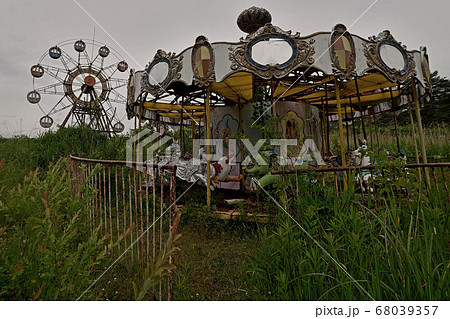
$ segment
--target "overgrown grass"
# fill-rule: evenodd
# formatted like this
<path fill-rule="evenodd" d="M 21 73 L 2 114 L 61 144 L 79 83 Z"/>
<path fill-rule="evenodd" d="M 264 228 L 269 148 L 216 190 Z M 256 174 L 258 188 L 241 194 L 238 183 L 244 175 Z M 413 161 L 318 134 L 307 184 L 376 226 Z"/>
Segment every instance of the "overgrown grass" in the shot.
<path fill-rule="evenodd" d="M 429 162 L 435 162 L 450 161 L 450 141 L 448 137 L 450 134 L 450 124 L 441 123 L 428 127 L 424 127 L 424 136 L 427 155 Z M 372 129 L 372 135 L 373 145 L 372 150 L 376 150 L 379 146 L 385 148 L 391 155 L 396 156 L 398 153 L 395 135 L 395 130 L 393 126 L 386 127 L 380 126 L 378 129 L 378 141 L 375 128 Z M 414 141 L 411 130 L 411 125 L 398 126 L 398 132 L 400 149 L 405 151 L 410 163 L 415 163 L 415 154 Z M 331 149 L 334 154 L 340 154 L 339 141 L 339 134 L 337 128 L 333 125 L 330 135 L 330 139 Z M 349 134 L 350 149 L 354 150 L 354 143 L 352 127 L 349 126 Z M 419 156 L 421 158 L 421 153 L 418 130 L 416 126 L 415 130 L 416 140 Z M 357 125 L 356 130 L 357 135 L 361 140 L 363 137 L 362 130 Z M 371 141 L 368 128 L 366 128 L 368 137 L 368 146 L 371 147 Z M 344 125 L 344 134 L 347 133 Z M 347 141 L 345 134 L 345 143 Z"/>
<path fill-rule="evenodd" d="M 449 204 L 439 197 L 426 195 L 423 189 L 417 188 L 415 194 L 410 193 L 409 201 L 406 195 L 399 195 L 405 181 L 393 178 L 397 172 L 392 172 L 389 179 L 378 181 L 377 189 L 385 191 L 379 196 L 371 196 L 373 202 L 368 202 L 357 193 L 353 183 L 349 183 L 349 188 L 336 196 L 334 188 L 308 182 L 313 178 L 300 179 L 299 196 L 295 196 L 296 189 L 293 185 L 277 190 L 281 206 L 299 223 L 294 222 L 280 209 L 280 223 L 273 228 L 264 226 L 259 232 L 259 242 L 254 256 L 250 257 L 247 267 L 253 300 L 369 300 L 373 298 L 377 300 L 448 300 L 450 262 L 448 224 Z M 406 182 L 411 189 L 415 182 L 411 172 Z M 353 278 L 344 273 L 335 262 L 340 264 Z M 358 287 L 354 279 L 366 290 L 368 294 Z M 314 239 L 308 237 L 298 224 Z"/>
<path fill-rule="evenodd" d="M 90 233 L 86 222 L 88 211 L 87 204 L 92 198 L 93 192 L 84 186 L 85 196 L 80 198 L 72 192 L 70 169 L 67 165 L 67 161 L 63 159 L 50 166 L 46 172 L 33 171 L 14 187 L 0 185 L 0 286 L 0 300 L 72 300 L 77 298 L 83 291 L 96 270 L 94 268 L 104 257 L 105 238 L 100 238 L 97 231 Z M 9 174 L 8 164 L 3 163 L 0 168 L 0 179 Z"/>

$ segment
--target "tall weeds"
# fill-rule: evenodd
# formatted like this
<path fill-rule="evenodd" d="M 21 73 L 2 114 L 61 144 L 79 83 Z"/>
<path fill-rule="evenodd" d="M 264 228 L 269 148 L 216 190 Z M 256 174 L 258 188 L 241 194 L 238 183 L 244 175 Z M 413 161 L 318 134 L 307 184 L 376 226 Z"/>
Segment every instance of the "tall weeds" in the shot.
<path fill-rule="evenodd" d="M 252 288 L 252 298 L 259 300 L 366 300 L 370 298 L 357 286 L 356 281 L 376 300 L 448 300 L 450 283 L 448 274 L 450 266 L 448 219 L 449 204 L 435 196 L 424 194 L 424 188 L 419 187 L 405 195 L 405 185 L 412 189 L 418 184 L 411 171 L 408 179 L 394 179 L 394 175 L 379 181 L 376 187 L 383 194 L 362 195 L 356 191 L 353 182 L 336 196 L 334 187 L 311 183 L 313 176 L 300 176 L 298 191 L 290 178 L 291 188 L 278 189 L 277 193 L 280 203 L 287 211 L 317 242 L 311 240 L 283 211 L 279 211 L 279 225 L 275 227 L 268 226 L 260 228 L 259 235 L 260 245 L 257 246 L 255 255 L 250 257 L 247 266 L 249 284 Z M 353 278 L 343 272 L 335 263 L 340 263 Z M 320 249 L 318 243 L 328 252 L 332 259 Z"/>

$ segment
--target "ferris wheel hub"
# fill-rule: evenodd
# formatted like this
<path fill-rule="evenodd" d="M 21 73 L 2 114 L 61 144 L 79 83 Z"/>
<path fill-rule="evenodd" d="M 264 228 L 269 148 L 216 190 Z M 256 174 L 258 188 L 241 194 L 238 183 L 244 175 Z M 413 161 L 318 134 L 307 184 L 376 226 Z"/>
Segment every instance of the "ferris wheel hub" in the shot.
<path fill-rule="evenodd" d="M 89 86 L 93 87 L 95 85 L 96 81 L 94 77 L 90 75 L 85 77 L 84 82 L 87 86 Z"/>

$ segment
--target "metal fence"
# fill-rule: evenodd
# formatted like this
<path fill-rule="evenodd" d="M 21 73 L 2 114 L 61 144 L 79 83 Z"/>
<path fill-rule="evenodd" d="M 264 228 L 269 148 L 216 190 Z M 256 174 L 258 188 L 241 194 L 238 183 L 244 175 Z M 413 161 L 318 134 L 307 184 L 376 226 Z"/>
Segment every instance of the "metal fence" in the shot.
<path fill-rule="evenodd" d="M 380 188 L 388 186 L 398 196 L 412 199 L 414 194 L 420 189 L 424 195 L 436 197 L 440 202 L 445 201 L 450 202 L 449 188 L 447 182 L 450 177 L 450 163 L 421 163 L 419 164 L 406 164 L 399 167 L 388 167 L 371 165 L 367 166 L 327 167 L 322 167 L 313 169 L 279 170 L 273 170 L 271 174 L 280 174 L 286 176 L 291 176 L 295 173 L 295 182 L 298 194 L 298 184 L 301 179 L 299 174 L 312 174 L 311 178 L 323 185 L 334 186 L 337 197 L 344 190 L 351 186 L 354 187 L 356 192 L 360 192 L 363 196 L 372 197 L 380 192 Z"/>
<path fill-rule="evenodd" d="M 155 260 L 159 252 L 164 246 L 169 234 L 172 229 L 175 216 L 176 184 L 175 171 L 174 165 L 157 165 L 139 162 L 132 162 L 88 159 L 71 156 L 71 163 L 74 188 L 79 189 L 82 184 L 87 184 L 95 193 L 89 204 L 89 225 L 91 233 L 96 229 L 101 236 L 108 236 L 108 242 L 113 243 L 107 252 L 111 257 L 116 258 L 124 254 L 138 270 L 143 279 L 145 270 L 150 268 L 150 263 Z M 154 300 L 172 300 L 172 291 L 173 281 L 170 273 L 167 283 L 160 284 L 153 292 Z M 173 257 L 169 257 L 169 263 L 173 263 Z"/>

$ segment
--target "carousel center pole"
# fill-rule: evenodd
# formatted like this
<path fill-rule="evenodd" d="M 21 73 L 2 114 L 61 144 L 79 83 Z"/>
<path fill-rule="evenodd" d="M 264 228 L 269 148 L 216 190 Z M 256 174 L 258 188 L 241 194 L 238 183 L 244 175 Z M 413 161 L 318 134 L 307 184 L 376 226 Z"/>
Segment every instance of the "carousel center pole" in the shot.
<path fill-rule="evenodd" d="M 211 205 L 211 191 L 210 187 L 211 183 L 210 157 L 210 140 L 211 136 L 210 127 L 210 87 L 208 86 L 206 93 L 206 99 L 205 103 L 206 109 L 206 136 L 207 142 L 206 146 L 207 162 L 207 203 L 209 209 Z"/>
<path fill-rule="evenodd" d="M 418 127 L 419 136 L 421 149 L 423 163 L 427 164 L 427 158 L 425 144 L 424 136 L 421 118 L 420 110 L 420 106 L 418 97 L 417 92 L 415 78 L 413 77 L 410 79 L 412 80 L 412 84 L 413 96 L 415 104 L 415 110 Z M 430 178 L 428 168 L 425 168 L 425 172 L 426 180 L 427 184 L 430 185 Z"/>
<path fill-rule="evenodd" d="M 336 78 L 334 79 L 335 85 L 336 99 L 337 103 L 338 117 L 339 130 L 340 146 L 342 162 L 342 166 L 347 166 L 345 155 L 344 142 L 343 124 L 342 117 L 342 113 L 340 97 L 340 91 L 337 79 Z M 344 188 L 346 191 L 347 187 L 347 179 L 346 172 L 344 172 Z"/>

